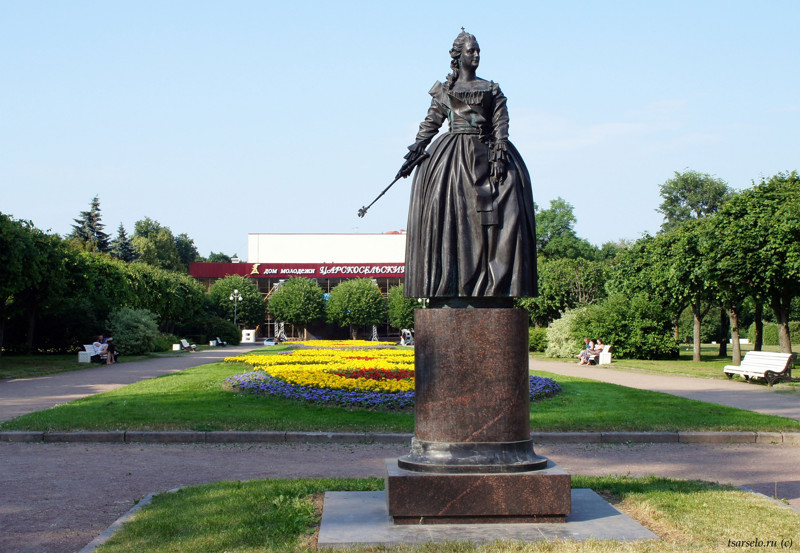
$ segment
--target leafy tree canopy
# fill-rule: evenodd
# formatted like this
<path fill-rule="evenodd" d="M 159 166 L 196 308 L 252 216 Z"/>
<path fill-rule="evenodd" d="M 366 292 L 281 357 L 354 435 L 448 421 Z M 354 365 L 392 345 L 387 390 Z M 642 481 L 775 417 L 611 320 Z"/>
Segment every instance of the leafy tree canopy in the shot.
<path fill-rule="evenodd" d="M 396 328 L 401 329 L 414 329 L 414 311 L 418 306 L 418 302 L 416 298 L 408 298 L 404 296 L 404 284 L 390 288 L 388 295 L 388 317 L 391 325 Z"/>
<path fill-rule="evenodd" d="M 656 211 L 664 216 L 662 231 L 669 231 L 691 219 L 697 219 L 716 212 L 730 198 L 732 191 L 725 181 L 708 174 L 686 169 L 683 173 L 675 172 L 675 176 L 660 185 L 660 196 L 664 199 Z"/>
<path fill-rule="evenodd" d="M 265 321 L 265 304 L 254 280 L 238 275 L 230 275 L 214 282 L 209 289 L 208 297 L 217 314 L 228 320 L 233 321 L 236 314 L 237 323 L 244 325 L 247 328 L 254 328 Z M 243 300 L 231 300 L 234 290 L 238 290 Z"/>
<path fill-rule="evenodd" d="M 211 251 L 207 259 L 208 262 L 221 263 L 229 263 L 232 261 L 232 257 L 220 252 L 221 253 L 216 253 Z M 233 257 L 236 257 L 235 253 Z"/>
<path fill-rule="evenodd" d="M 574 214 L 574 207 L 561 197 L 551 200 L 549 209 L 540 210 L 538 206 L 535 206 L 536 214 L 537 248 L 538 253 L 548 258 L 576 258 L 595 259 L 597 248 L 593 246 L 586 240 L 578 237 L 573 228 L 577 220 Z"/>
<path fill-rule="evenodd" d="M 369 279 L 355 279 L 345 281 L 336 286 L 331 292 L 326 311 L 328 321 L 342 327 L 349 326 L 351 330 L 351 336 L 355 337 L 355 327 L 367 325 L 375 325 L 383 322 L 386 312 L 386 304 L 378 286 Z"/>
<path fill-rule="evenodd" d="M 270 295 L 269 308 L 272 315 L 277 321 L 285 322 L 295 325 L 305 327 L 311 322 L 324 318 L 324 290 L 312 279 L 298 277 L 289 279 Z"/>

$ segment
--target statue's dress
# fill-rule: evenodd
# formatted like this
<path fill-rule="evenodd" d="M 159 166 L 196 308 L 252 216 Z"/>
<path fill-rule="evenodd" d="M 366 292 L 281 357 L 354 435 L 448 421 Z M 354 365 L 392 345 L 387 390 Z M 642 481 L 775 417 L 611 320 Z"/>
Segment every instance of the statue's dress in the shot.
<path fill-rule="evenodd" d="M 508 140 L 508 115 L 505 97 L 496 83 L 482 80 L 480 89 L 466 92 L 449 91 L 438 81 L 430 91 L 432 102 L 425 120 L 421 124 L 412 152 L 421 153 L 438 132 L 445 119 L 449 121 L 449 131 L 438 137 L 429 148 L 430 157 L 419 166 L 413 180 L 407 230 L 405 277 L 405 296 L 410 297 L 436 298 L 475 297 L 527 297 L 536 295 L 537 286 L 534 206 L 529 173 L 518 151 Z M 492 161 L 507 163 L 506 177 L 498 183 L 489 177 Z"/>

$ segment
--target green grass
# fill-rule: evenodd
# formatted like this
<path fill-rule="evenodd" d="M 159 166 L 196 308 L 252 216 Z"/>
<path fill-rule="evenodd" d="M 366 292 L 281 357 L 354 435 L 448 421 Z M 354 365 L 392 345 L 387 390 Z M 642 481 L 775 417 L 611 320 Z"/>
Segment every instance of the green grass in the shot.
<path fill-rule="evenodd" d="M 259 480 L 244 482 L 223 482 L 187 488 L 159 495 L 99 549 L 97 553 L 167 553 L 189 551 L 196 553 L 231 551 L 239 553 L 310 552 L 315 550 L 312 535 L 319 520 L 318 501 L 316 509 L 313 498 L 326 491 L 366 491 L 383 489 L 383 480 L 373 479 L 329 479 Z M 464 542 L 410 546 L 365 546 L 348 548 L 344 551 L 427 552 L 555 552 L 601 553 L 616 551 L 636 553 L 689 551 L 709 553 L 730 549 L 729 540 L 789 540 L 797 547 L 797 528 L 800 518 L 796 513 L 765 498 L 732 487 L 703 482 L 659 478 L 599 477 L 573 476 L 573 488 L 592 488 L 607 497 L 621 510 L 660 536 L 661 540 L 642 542 L 548 540 L 529 543 L 501 541 L 479 546 Z"/>
<path fill-rule="evenodd" d="M 65 372 L 76 371 L 98 366 L 97 364 L 79 363 L 77 352 L 68 354 L 49 354 L 19 355 L 3 354 L 0 358 L 0 379 L 31 378 Z M 146 360 L 159 357 L 169 357 L 187 354 L 180 352 L 164 352 L 135 356 L 119 356 L 119 362 L 123 363 Z"/>
<path fill-rule="evenodd" d="M 683 345 L 680 350 L 679 358 L 668 360 L 649 360 L 613 358 L 611 368 L 618 370 L 629 370 L 633 372 L 645 372 L 653 374 L 659 374 L 727 380 L 727 376 L 723 372 L 724 366 L 732 364 L 732 346 L 728 346 L 728 356 L 722 358 L 718 354 L 718 345 L 705 344 L 701 345 L 701 362 L 693 361 L 692 345 Z M 533 358 L 549 361 L 575 362 L 571 359 L 558 359 L 547 357 L 542 353 L 532 353 Z M 790 389 L 800 387 L 800 382 L 781 382 L 774 385 Z M 752 345 L 742 344 L 742 355 L 752 350 Z M 762 351 L 779 351 L 779 346 L 764 346 Z M 765 385 L 765 381 L 756 381 L 756 384 Z M 737 376 L 737 380 L 742 379 Z"/>
<path fill-rule="evenodd" d="M 79 430 L 266 430 L 299 431 L 413 432 L 413 412 L 381 412 L 311 405 L 302 402 L 238 393 L 227 388 L 222 382 L 226 377 L 245 372 L 248 368 L 240 364 L 213 363 L 137 383 L 112 391 L 87 397 L 46 410 L 22 416 L 0 424 L 2 430 L 74 431 Z M 658 431 L 703 430 L 800 431 L 800 421 L 761 414 L 743 410 L 578 378 L 535 372 L 556 379 L 562 386 L 564 392 L 553 398 L 531 405 L 531 426 L 533 431 Z"/>

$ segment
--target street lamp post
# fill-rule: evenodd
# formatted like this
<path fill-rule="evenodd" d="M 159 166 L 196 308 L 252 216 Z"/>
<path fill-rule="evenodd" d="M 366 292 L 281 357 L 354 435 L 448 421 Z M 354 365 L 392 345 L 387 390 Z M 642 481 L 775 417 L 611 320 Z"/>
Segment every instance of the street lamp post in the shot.
<path fill-rule="evenodd" d="M 238 301 L 241 301 L 243 298 L 238 289 L 234 289 L 233 293 L 230 295 L 229 300 L 234 302 L 234 323 L 236 326 L 237 322 L 238 306 Z"/>

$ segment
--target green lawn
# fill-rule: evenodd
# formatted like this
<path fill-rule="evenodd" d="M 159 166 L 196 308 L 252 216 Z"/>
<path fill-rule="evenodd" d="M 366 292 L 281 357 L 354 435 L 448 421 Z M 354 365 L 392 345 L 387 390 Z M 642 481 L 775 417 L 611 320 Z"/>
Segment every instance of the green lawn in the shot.
<path fill-rule="evenodd" d="M 724 366 L 732 364 L 732 349 L 729 344 L 727 357 L 719 357 L 718 345 L 705 344 L 701 345 L 701 362 L 693 361 L 692 345 L 682 345 L 678 359 L 666 360 L 649 360 L 612 358 L 612 364 L 610 368 L 617 370 L 644 371 L 649 373 L 719 379 L 728 379 L 723 372 Z M 571 359 L 558 359 L 547 357 L 542 353 L 531 353 L 534 358 L 551 361 L 575 362 Z M 800 382 L 781 382 L 774 385 L 785 388 L 795 388 L 800 387 Z M 762 351 L 779 351 L 779 346 L 764 346 Z M 742 354 L 753 349 L 752 345 L 742 344 Z M 761 381 L 756 383 L 760 385 L 765 384 Z"/>
<path fill-rule="evenodd" d="M 0 358 L 0 379 L 29 378 L 71 371 L 83 370 L 98 365 L 77 362 L 78 357 L 77 352 L 68 354 L 51 354 L 15 355 L 3 354 Z M 165 352 L 134 356 L 119 356 L 119 362 L 124 363 L 145 360 L 158 357 L 188 355 L 181 352 Z"/>
<path fill-rule="evenodd" d="M 573 488 L 590 488 L 607 497 L 621 510 L 657 534 L 661 540 L 641 542 L 548 540 L 529 543 L 503 541 L 479 546 L 466 542 L 412 546 L 366 546 L 349 548 L 344 551 L 427 552 L 503 552 L 602 553 L 618 551 L 636 553 L 693 551 L 699 553 L 709 553 L 726 550 L 793 550 L 797 545 L 798 514 L 765 498 L 733 487 L 703 482 L 659 478 L 597 477 L 572 476 Z M 259 480 L 244 482 L 221 482 L 182 489 L 176 492 L 160 494 L 99 549 L 97 553 L 163 553 L 185 551 L 204 553 L 235 551 L 239 553 L 306 552 L 316 551 L 313 534 L 319 522 L 319 496 L 326 491 L 365 491 L 383 489 L 382 479 L 327 479 Z M 729 545 L 753 539 L 776 540 L 775 548 L 745 548 Z"/>
<path fill-rule="evenodd" d="M 0 424 L 0 430 L 70 431 L 84 430 L 240 430 L 413 432 L 413 412 L 380 412 L 305 404 L 301 402 L 238 393 L 227 388 L 223 382 L 226 377 L 245 372 L 248 368 L 240 364 L 212 363 L 135 384 L 20 417 Z M 800 421 L 777 417 L 584 379 L 536 372 L 557 380 L 564 390 L 559 396 L 531 405 L 531 426 L 533 431 L 658 431 L 703 430 L 800 431 Z"/>

